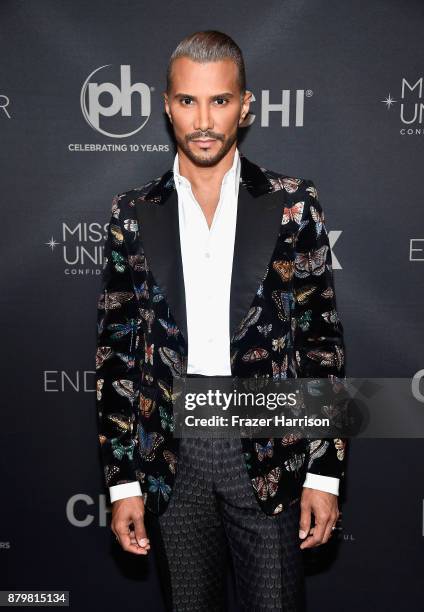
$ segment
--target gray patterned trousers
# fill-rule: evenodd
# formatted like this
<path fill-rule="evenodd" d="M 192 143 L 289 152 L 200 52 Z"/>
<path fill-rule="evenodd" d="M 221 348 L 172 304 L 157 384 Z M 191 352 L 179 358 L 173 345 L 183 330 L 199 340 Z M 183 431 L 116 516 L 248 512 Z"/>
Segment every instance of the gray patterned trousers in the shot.
<path fill-rule="evenodd" d="M 158 545 L 160 540 L 161 551 L 158 555 L 161 579 L 169 609 L 178 612 L 221 612 L 226 610 L 226 587 L 230 562 L 233 566 L 239 610 L 254 612 L 276 611 L 299 612 L 304 610 L 304 579 L 302 553 L 298 536 L 300 503 L 296 503 L 274 516 L 265 515 L 257 501 L 245 466 L 240 438 L 181 438 L 176 478 L 170 500 L 164 513 L 156 518 L 159 536 L 153 544 Z"/>

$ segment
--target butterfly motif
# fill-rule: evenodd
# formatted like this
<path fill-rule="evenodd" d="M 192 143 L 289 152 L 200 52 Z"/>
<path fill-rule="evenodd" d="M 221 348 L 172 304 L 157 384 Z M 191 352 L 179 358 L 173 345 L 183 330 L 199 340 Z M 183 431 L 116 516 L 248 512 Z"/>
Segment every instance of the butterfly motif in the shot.
<path fill-rule="evenodd" d="M 106 360 L 110 358 L 113 354 L 113 350 L 108 346 L 99 346 L 96 351 L 96 370 L 100 368 Z"/>
<path fill-rule="evenodd" d="M 264 502 L 268 497 L 273 497 L 277 493 L 278 487 L 278 483 L 280 479 L 282 471 L 280 467 L 277 466 L 271 470 L 268 474 L 258 476 L 252 479 L 252 483 L 254 488 L 257 492 L 260 499 Z"/>
<path fill-rule="evenodd" d="M 334 324 L 338 323 L 339 319 L 337 311 L 334 309 L 330 310 L 332 311 L 323 312 L 321 316 L 323 317 L 326 322 L 330 324 Z"/>
<path fill-rule="evenodd" d="M 296 454 L 291 457 L 284 462 L 285 467 L 287 471 L 294 472 L 298 472 L 303 465 L 305 457 L 305 453 L 299 453 L 301 454 Z"/>
<path fill-rule="evenodd" d="M 311 275 L 318 276 L 323 274 L 325 267 L 327 252 L 329 249 L 329 245 L 324 245 L 318 249 L 305 253 L 297 253 L 295 260 L 295 275 L 300 278 L 304 278 Z"/>
<path fill-rule="evenodd" d="M 136 220 L 132 219 L 125 219 L 124 222 L 124 229 L 129 232 L 134 234 L 134 238 L 137 237 L 135 236 L 138 231 L 138 224 Z"/>
<path fill-rule="evenodd" d="M 159 347 L 159 354 L 162 360 L 165 364 L 169 366 L 174 376 L 181 377 L 183 373 L 183 368 L 184 364 L 181 355 L 172 349 L 168 347 Z"/>
<path fill-rule="evenodd" d="M 262 460 L 266 457 L 272 457 L 273 455 L 274 440 L 271 437 L 265 445 L 263 445 L 257 442 L 255 444 L 255 450 L 257 454 L 259 462 L 260 461 L 264 461 Z"/>
<path fill-rule="evenodd" d="M 163 451 L 163 455 L 165 459 L 165 460 L 168 464 L 169 470 L 170 468 L 171 473 L 175 474 L 176 472 L 177 457 L 174 453 L 166 449 Z"/>
<path fill-rule="evenodd" d="M 160 318 L 159 321 L 166 331 L 167 335 L 167 337 L 174 336 L 174 337 L 178 336 L 179 332 L 179 330 L 177 326 L 173 324 L 170 323 L 164 319 Z"/>
<path fill-rule="evenodd" d="M 293 193 L 297 191 L 298 187 L 302 180 L 302 179 L 286 177 L 282 178 L 283 177 L 270 177 L 269 180 L 272 186 L 274 191 L 281 189 L 285 189 L 289 193 Z"/>
<path fill-rule="evenodd" d="M 133 342 L 137 335 L 138 330 L 141 323 L 141 319 L 130 318 L 132 319 L 127 319 L 126 323 L 117 323 L 109 324 L 107 328 L 113 332 L 110 336 L 110 340 L 118 340 L 122 338 L 128 334 L 131 334 L 130 347 L 129 351 L 132 352 L 133 346 Z"/>
<path fill-rule="evenodd" d="M 161 406 L 160 405 L 159 410 L 159 411 L 161 419 L 161 423 L 162 429 L 166 430 L 168 427 L 171 432 L 175 431 L 174 430 L 174 423 L 173 416 L 167 412 L 165 408 Z"/>
<path fill-rule="evenodd" d="M 136 472 L 135 473 L 136 479 L 142 483 L 146 482 L 145 481 L 145 476 L 146 476 L 145 472 L 142 471 L 138 469 L 134 471 Z"/>
<path fill-rule="evenodd" d="M 130 300 L 133 296 L 132 292 L 109 292 L 105 290 L 99 297 L 97 306 L 99 309 L 112 310 L 117 309 L 121 307 L 123 303 Z"/>
<path fill-rule="evenodd" d="M 145 280 L 141 285 L 137 286 L 135 285 L 134 287 L 136 294 L 139 299 L 144 299 L 148 300 L 149 298 L 148 284 Z"/>
<path fill-rule="evenodd" d="M 148 309 L 140 308 L 140 313 L 142 317 L 147 323 L 148 327 L 148 332 L 150 333 L 151 332 L 152 324 L 155 318 L 155 313 L 153 309 Z"/>
<path fill-rule="evenodd" d="M 120 226 L 116 224 L 111 223 L 109 226 L 113 244 L 118 245 L 118 246 L 122 244 L 123 240 L 123 235 Z"/>
<path fill-rule="evenodd" d="M 341 462 L 344 458 L 345 454 L 346 441 L 342 439 L 338 438 L 337 438 L 333 440 L 335 447 L 337 451 L 337 457 Z"/>
<path fill-rule="evenodd" d="M 97 333 L 99 337 L 103 332 L 104 330 L 104 323 L 106 318 L 106 314 L 105 316 L 102 316 L 97 322 Z"/>
<path fill-rule="evenodd" d="M 145 348 L 144 353 L 145 359 L 145 363 L 149 363 L 153 366 L 154 356 L 154 343 L 148 345 L 145 339 Z"/>
<path fill-rule="evenodd" d="M 296 443 L 300 438 L 301 440 L 301 434 L 299 433 L 292 433 L 294 432 L 285 434 L 281 440 L 281 445 L 286 446 Z"/>
<path fill-rule="evenodd" d="M 320 365 L 326 367 L 331 367 L 335 366 L 339 371 L 344 363 L 344 352 L 342 348 L 335 344 L 335 352 L 319 350 L 312 350 L 307 352 L 307 357 L 314 361 L 319 362 Z"/>
<path fill-rule="evenodd" d="M 284 207 L 284 210 L 281 224 L 284 225 L 288 224 L 290 222 L 294 222 L 299 225 L 302 219 L 303 212 L 304 208 L 304 202 L 302 201 L 294 204 L 290 207 Z"/>
<path fill-rule="evenodd" d="M 332 424 L 339 429 L 341 429 L 346 420 L 346 416 L 345 411 L 339 405 L 337 407 L 330 403 L 329 405 L 325 405 L 322 409 L 324 414 L 329 418 Z"/>
<path fill-rule="evenodd" d="M 126 364 L 127 368 L 128 369 L 133 368 L 135 365 L 135 356 L 131 354 L 119 352 L 116 352 L 115 355 L 119 358 Z"/>
<path fill-rule="evenodd" d="M 269 352 L 264 348 L 258 347 L 250 349 L 245 353 L 243 354 L 242 359 L 243 361 L 248 362 L 255 362 L 259 360 L 265 359 L 269 356 Z"/>
<path fill-rule="evenodd" d="M 300 184 L 301 184 L 302 180 L 301 178 L 296 178 L 286 177 L 282 179 L 283 186 L 285 190 L 289 193 L 293 193 L 297 191 Z"/>
<path fill-rule="evenodd" d="M 314 461 L 325 454 L 329 445 L 329 441 L 319 439 L 311 441 L 310 446 L 310 451 L 308 463 L 308 469 L 310 468 Z"/>
<path fill-rule="evenodd" d="M 286 354 L 282 363 L 280 364 L 274 361 L 272 361 L 272 367 L 273 379 L 274 381 L 283 380 L 287 378 L 288 356 L 287 354 Z"/>
<path fill-rule="evenodd" d="M 318 199 L 318 193 L 316 187 L 314 186 L 312 187 L 310 186 L 306 188 L 306 191 L 310 193 L 310 194 L 314 199 Z"/>
<path fill-rule="evenodd" d="M 135 441 L 131 440 L 127 445 L 123 445 L 118 438 L 114 438 L 110 440 L 113 456 L 117 458 L 118 460 L 122 460 L 126 455 L 131 461 L 133 458 L 134 449 L 135 445 Z"/>
<path fill-rule="evenodd" d="M 158 285 L 154 285 L 153 288 L 153 302 L 156 303 L 164 299 L 164 294 Z"/>
<path fill-rule="evenodd" d="M 163 436 L 157 432 L 147 432 L 143 427 L 141 423 L 138 423 L 137 429 L 138 435 L 138 448 L 140 455 L 144 460 L 148 461 L 152 461 L 155 457 L 155 453 L 158 447 L 164 440 Z"/>
<path fill-rule="evenodd" d="M 102 390 L 104 383 L 104 379 L 98 378 L 97 377 L 96 384 L 96 397 L 97 401 L 100 401 L 102 397 Z"/>
<path fill-rule="evenodd" d="M 158 478 L 153 477 L 152 475 L 148 475 L 149 488 L 148 490 L 153 493 L 158 493 L 158 499 L 161 494 L 166 502 L 168 500 L 171 492 L 171 487 L 165 483 L 163 476 L 158 476 Z"/>
<path fill-rule="evenodd" d="M 114 250 L 112 250 L 111 256 L 114 264 L 114 266 L 117 272 L 123 273 L 125 271 L 126 267 L 126 261 L 124 257 L 118 252 Z"/>
<path fill-rule="evenodd" d="M 310 207 L 311 215 L 315 223 L 316 234 L 318 238 L 319 237 L 324 227 L 325 218 L 324 217 L 324 213 L 323 211 L 319 212 L 315 207 L 311 205 Z"/>
<path fill-rule="evenodd" d="M 298 323 L 302 331 L 306 331 L 309 329 L 312 319 L 312 310 L 309 309 L 305 311 L 298 317 Z"/>
<path fill-rule="evenodd" d="M 156 403 L 154 399 L 148 397 L 142 393 L 140 393 L 139 402 L 139 408 L 141 413 L 143 417 L 148 418 L 150 417 L 155 407 Z"/>
<path fill-rule="evenodd" d="M 128 417 L 119 413 L 112 413 L 107 415 L 107 420 L 111 422 L 117 429 L 124 433 L 132 431 L 134 419 L 134 416 Z"/>
<path fill-rule="evenodd" d="M 321 379 L 317 378 L 319 379 L 312 379 L 307 381 L 306 384 L 307 392 L 310 396 L 315 397 L 321 397 L 323 394 L 320 387 L 321 387 Z"/>
<path fill-rule="evenodd" d="M 115 195 L 112 199 L 112 203 L 111 210 L 112 216 L 117 219 L 119 218 L 120 211 L 119 204 L 120 197 L 117 195 Z"/>
<path fill-rule="evenodd" d="M 128 262 L 130 266 L 134 271 L 139 272 L 148 272 L 149 270 L 146 259 L 144 254 L 137 254 L 135 255 L 129 255 L 128 258 Z"/>
<path fill-rule="evenodd" d="M 133 401 L 134 402 L 138 394 L 138 390 L 134 388 L 134 384 L 132 380 L 122 379 L 112 381 L 112 386 L 118 394 L 128 399 L 132 405 Z"/>
<path fill-rule="evenodd" d="M 242 320 L 239 327 L 238 331 L 234 332 L 233 340 L 235 341 L 239 340 L 244 337 L 247 332 L 249 327 L 255 324 L 258 320 L 260 316 L 262 311 L 262 307 L 253 307 L 249 309 L 249 310 L 246 316 Z"/>
<path fill-rule="evenodd" d="M 145 371 L 142 374 L 142 381 L 148 385 L 152 385 L 154 381 L 154 378 L 149 372 Z"/>
<path fill-rule="evenodd" d="M 158 385 L 161 390 L 162 394 L 162 395 L 166 402 L 172 403 L 176 401 L 176 399 L 180 396 L 182 392 L 181 391 L 174 393 L 172 393 L 171 389 L 164 381 L 160 380 L 158 380 Z"/>
<path fill-rule="evenodd" d="M 303 305 L 308 302 L 309 299 L 317 289 L 317 287 L 313 285 L 306 285 L 301 288 L 297 290 L 295 290 L 294 295 L 295 301 L 301 305 Z"/>
<path fill-rule="evenodd" d="M 285 260 L 275 260 L 272 265 L 274 269 L 279 275 L 283 282 L 289 282 L 292 278 L 294 274 L 294 265 L 295 265 L 293 261 Z"/>
<path fill-rule="evenodd" d="M 333 291 L 332 287 L 327 287 L 326 289 L 322 291 L 320 295 L 325 298 L 332 298 L 334 295 L 334 289 Z"/>
<path fill-rule="evenodd" d="M 292 292 L 286 291 L 274 290 L 271 295 L 273 300 L 276 305 L 277 309 L 277 313 L 280 320 L 286 321 L 290 318 L 290 314 L 292 309 L 294 305 L 294 298 Z"/>
<path fill-rule="evenodd" d="M 264 335 L 265 339 L 271 333 L 272 329 L 272 323 L 271 323 L 267 325 L 257 325 L 257 328 L 260 333 Z"/>
<path fill-rule="evenodd" d="M 280 352 L 283 348 L 284 348 L 286 340 L 284 335 L 283 337 L 279 337 L 272 340 L 272 350 Z"/>

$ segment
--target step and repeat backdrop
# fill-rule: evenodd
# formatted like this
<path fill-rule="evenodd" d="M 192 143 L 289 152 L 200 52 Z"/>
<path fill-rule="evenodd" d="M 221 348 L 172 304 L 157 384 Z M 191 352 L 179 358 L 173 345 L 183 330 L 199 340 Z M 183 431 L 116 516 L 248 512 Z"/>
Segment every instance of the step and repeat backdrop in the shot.
<path fill-rule="evenodd" d="M 330 1 L 206 2 L 190 0 L 169 2 L 135 0 L 105 1 L 3 0 L 0 4 L 1 51 L 0 106 L 1 160 L 1 374 L 0 590 L 67 590 L 74 610 L 164 610 L 152 551 L 147 558 L 134 557 L 120 550 L 110 529 L 111 510 L 99 460 L 94 383 L 97 297 L 99 292 L 104 240 L 113 196 L 162 175 L 172 165 L 175 149 L 162 102 L 168 58 L 183 37 L 197 30 L 216 29 L 231 35 L 244 52 L 248 88 L 254 95 L 249 116 L 240 131 L 239 149 L 252 161 L 276 171 L 313 180 L 319 192 L 330 235 L 339 314 L 345 329 L 347 376 L 352 377 L 403 377 L 418 381 L 423 377 L 424 228 L 423 147 L 424 137 L 423 54 L 424 7 L 422 1 Z M 422 609 L 424 523 L 423 441 L 417 438 L 354 439 L 350 446 L 348 470 L 340 498 L 342 512 L 336 534 L 330 544 L 305 552 L 309 611 Z"/>

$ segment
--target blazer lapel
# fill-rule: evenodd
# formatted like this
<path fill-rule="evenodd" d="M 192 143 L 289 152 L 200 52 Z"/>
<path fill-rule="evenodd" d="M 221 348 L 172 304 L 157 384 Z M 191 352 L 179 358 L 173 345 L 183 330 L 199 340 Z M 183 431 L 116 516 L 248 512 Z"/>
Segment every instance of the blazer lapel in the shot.
<path fill-rule="evenodd" d="M 240 183 L 239 193 L 231 285 L 230 306 L 230 339 L 232 339 L 240 324 L 247 313 L 255 297 L 257 291 L 264 277 L 278 238 L 284 206 L 282 190 L 267 192 L 249 189 L 244 182 Z"/>
<path fill-rule="evenodd" d="M 183 340 L 187 348 L 187 326 L 184 279 L 180 243 L 178 213 L 178 202 L 176 189 L 172 187 L 173 183 L 172 171 L 168 171 L 162 178 L 160 183 L 146 196 L 145 201 L 136 203 L 136 212 L 140 229 L 142 243 L 148 263 L 156 283 L 163 292 L 171 313 L 181 333 Z"/>
<path fill-rule="evenodd" d="M 230 338 L 232 338 L 240 323 L 246 315 L 264 276 L 277 241 L 284 205 L 284 190 L 275 190 L 261 168 L 250 161 L 240 152 L 241 169 L 232 273 L 230 303 Z M 155 281 L 164 293 L 171 312 L 180 331 L 187 351 L 187 326 L 185 292 L 179 233 L 177 192 L 174 183 L 172 169 L 169 169 L 151 189 L 136 202 L 136 211 L 145 255 Z"/>

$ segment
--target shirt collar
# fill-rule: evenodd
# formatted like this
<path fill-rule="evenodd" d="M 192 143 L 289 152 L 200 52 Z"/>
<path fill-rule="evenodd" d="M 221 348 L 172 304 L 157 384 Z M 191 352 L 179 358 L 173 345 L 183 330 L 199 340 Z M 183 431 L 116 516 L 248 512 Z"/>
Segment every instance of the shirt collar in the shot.
<path fill-rule="evenodd" d="M 224 184 L 231 181 L 237 194 L 237 184 L 239 180 L 240 174 L 240 157 L 239 152 L 237 147 L 236 147 L 232 166 L 224 175 L 222 182 Z M 179 163 L 178 152 L 177 152 L 174 159 L 173 168 L 174 181 L 176 186 L 184 186 L 187 188 L 191 188 L 191 184 L 189 180 L 185 177 L 179 173 Z"/>

